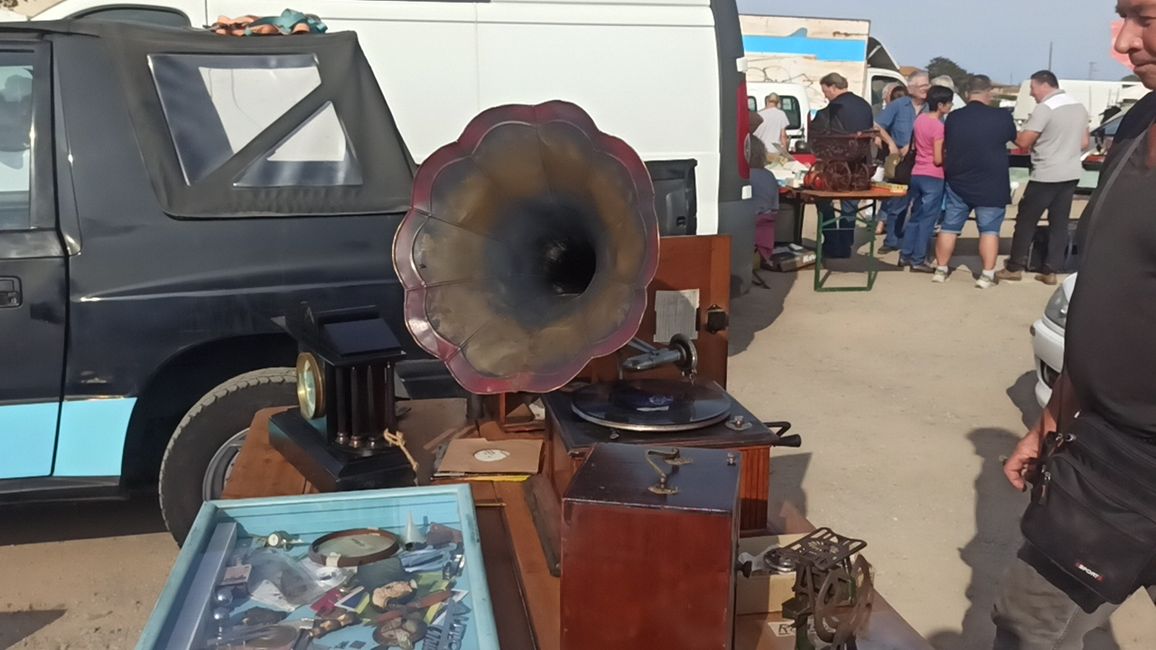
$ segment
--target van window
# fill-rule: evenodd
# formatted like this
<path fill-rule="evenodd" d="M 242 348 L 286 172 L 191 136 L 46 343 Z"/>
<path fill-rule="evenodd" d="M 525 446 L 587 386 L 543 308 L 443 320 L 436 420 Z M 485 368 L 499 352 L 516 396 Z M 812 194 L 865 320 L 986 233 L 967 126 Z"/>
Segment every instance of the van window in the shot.
<path fill-rule="evenodd" d="M 780 108 L 785 112 L 788 117 L 789 121 L 788 129 L 795 130 L 801 128 L 802 123 L 799 103 L 797 98 L 789 95 L 784 95 L 780 97 Z"/>
<path fill-rule="evenodd" d="M 187 184 L 197 183 L 228 161 L 322 84 L 315 56 L 308 54 L 227 56 L 211 55 L 153 54 L 149 56 L 152 73 L 172 140 Z M 327 104 L 307 118 L 287 137 L 249 166 L 234 183 L 244 187 L 312 186 L 361 184 L 361 177 L 351 145 L 331 103 Z"/>
<path fill-rule="evenodd" d="M 22 63 L 30 58 L 26 55 L 13 53 L 0 53 L 0 230 L 25 230 L 31 228 L 31 203 L 33 116 L 33 65 Z"/>
<path fill-rule="evenodd" d="M 780 96 L 780 107 L 786 114 L 789 121 L 788 130 L 796 130 L 801 128 L 802 122 L 801 110 L 797 98 L 788 95 Z M 762 110 L 758 100 L 752 96 L 748 96 L 748 110 L 756 112 Z"/>
<path fill-rule="evenodd" d="M 877 110 L 882 108 L 884 104 L 883 92 L 886 87 L 897 80 L 893 78 L 884 76 L 874 76 L 871 82 L 871 106 Z"/>

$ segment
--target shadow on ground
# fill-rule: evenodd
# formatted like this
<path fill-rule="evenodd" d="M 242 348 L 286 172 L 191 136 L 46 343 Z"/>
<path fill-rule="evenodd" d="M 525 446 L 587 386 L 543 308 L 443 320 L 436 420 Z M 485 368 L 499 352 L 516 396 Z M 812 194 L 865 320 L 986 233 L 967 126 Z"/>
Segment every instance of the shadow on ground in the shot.
<path fill-rule="evenodd" d="M 733 356 L 745 351 L 753 342 L 758 332 L 767 329 L 782 315 L 786 298 L 799 280 L 799 274 L 809 274 L 809 270 L 805 269 L 797 272 L 781 273 L 761 270 L 757 275 L 765 282 L 766 287 L 754 286 L 747 295 L 737 298 L 732 302 L 731 317 L 729 332 L 729 354 Z"/>
<path fill-rule="evenodd" d="M 9 505 L 0 508 L 0 546 L 88 539 L 164 532 L 166 528 L 155 495 L 143 494 L 124 501 L 82 501 Z M 0 618 L 0 632 L 4 629 Z"/>
<path fill-rule="evenodd" d="M 976 535 L 960 552 L 960 556 L 971 569 L 972 577 L 966 592 L 970 604 L 961 624 L 962 632 L 944 631 L 934 633 L 927 638 L 939 650 L 975 650 L 991 647 L 995 632 L 989 616 L 1004 573 L 1014 559 L 1015 551 L 1020 542 L 1019 519 L 1026 504 L 1026 497 L 1015 492 L 1005 479 L 1000 458 L 1009 454 L 1021 436 L 1005 429 L 981 428 L 967 434 L 977 456 L 981 457 L 981 468 L 975 482 L 976 495 Z"/>
<path fill-rule="evenodd" d="M 1034 392 L 1037 379 L 1035 372 L 1028 372 L 1021 376 L 1007 391 L 1007 395 L 1014 405 L 1021 411 L 1025 432 L 1037 423 L 1042 413 L 1042 409 L 1038 403 Z"/>
<path fill-rule="evenodd" d="M 979 428 L 967 434 L 976 454 L 981 458 L 981 468 L 975 482 L 976 496 L 976 535 L 960 552 L 960 557 L 971 568 L 972 576 L 966 592 L 970 604 L 961 624 L 961 632 L 943 631 L 933 633 L 927 638 L 937 650 L 979 650 L 991 647 L 995 631 L 990 615 L 1005 573 L 1022 541 L 1018 523 L 1028 500 L 1027 494 L 1017 494 L 1004 477 L 1001 458 L 1009 455 L 1026 430 L 1038 420 L 1041 410 L 1034 396 L 1035 373 L 1025 373 L 1006 391 L 1009 398 L 1021 412 L 1025 431 L 1014 432 L 997 428 Z M 1085 650 L 1119 650 L 1109 630 L 1095 630 L 1085 638 Z"/>
<path fill-rule="evenodd" d="M 789 503 L 800 516 L 807 517 L 807 498 L 803 487 L 803 481 L 811 461 L 812 453 L 793 453 L 785 456 L 776 451 L 771 464 L 770 493 L 772 503 Z M 770 530 L 783 531 L 791 529 L 791 524 L 778 514 L 773 513 L 768 523 Z"/>
<path fill-rule="evenodd" d="M 62 609 L 49 610 L 14 612 L 0 612 L 0 648 L 9 648 L 60 618 L 67 612 Z"/>

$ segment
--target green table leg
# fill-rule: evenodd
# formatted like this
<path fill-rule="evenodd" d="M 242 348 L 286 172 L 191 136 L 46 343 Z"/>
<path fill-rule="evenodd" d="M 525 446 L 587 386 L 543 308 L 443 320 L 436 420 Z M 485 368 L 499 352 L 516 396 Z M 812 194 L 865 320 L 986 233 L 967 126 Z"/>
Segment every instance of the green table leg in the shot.
<path fill-rule="evenodd" d="M 837 225 L 841 215 L 841 209 L 835 213 L 834 220 L 824 221 L 821 210 L 817 219 L 818 229 L 816 240 L 817 244 L 815 273 L 814 278 L 814 292 L 868 292 L 873 289 L 878 273 L 878 261 L 875 256 L 875 241 L 874 230 L 877 224 L 878 206 L 878 200 L 870 199 L 866 207 L 860 207 L 856 215 L 852 230 L 858 229 L 859 224 L 866 225 L 870 229 L 869 258 L 869 266 L 867 274 L 867 282 L 865 286 L 840 287 L 827 287 L 826 283 L 831 278 L 823 278 L 823 254 L 822 250 L 824 226 L 832 226 Z M 860 215 L 869 210 L 871 216 L 867 219 Z"/>

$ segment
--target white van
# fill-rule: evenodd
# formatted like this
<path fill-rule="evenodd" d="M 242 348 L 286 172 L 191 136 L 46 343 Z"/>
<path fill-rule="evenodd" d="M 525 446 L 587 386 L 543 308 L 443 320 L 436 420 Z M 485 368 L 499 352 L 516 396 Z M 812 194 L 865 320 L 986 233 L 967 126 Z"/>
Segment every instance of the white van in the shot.
<path fill-rule="evenodd" d="M 214 22 L 218 16 L 277 15 L 287 6 L 320 16 L 331 30 L 355 30 L 413 157 L 419 162 L 440 146 L 456 139 L 469 120 L 483 109 L 506 103 L 537 103 L 553 99 L 569 100 L 587 109 L 602 130 L 626 140 L 661 175 L 672 175 L 671 165 L 662 170 L 662 161 L 680 161 L 694 184 L 686 227 L 690 234 L 714 234 L 721 220 L 740 219 L 750 208 L 744 148 L 748 122 L 742 42 L 735 0 L 298 0 L 150 0 L 130 6 L 116 0 L 30 0 L 13 9 L 38 20 L 86 17 L 201 26 Z M 9 12 L 9 20 L 25 18 Z"/>

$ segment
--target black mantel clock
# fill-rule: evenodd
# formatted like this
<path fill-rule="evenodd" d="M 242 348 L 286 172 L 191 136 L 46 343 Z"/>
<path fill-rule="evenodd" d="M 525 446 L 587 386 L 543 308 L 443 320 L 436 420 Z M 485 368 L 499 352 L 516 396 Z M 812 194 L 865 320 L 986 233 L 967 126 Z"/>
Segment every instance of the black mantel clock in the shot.
<path fill-rule="evenodd" d="M 414 485 L 415 473 L 405 449 L 396 445 L 397 417 L 394 389 L 394 367 L 406 354 L 376 306 L 315 313 L 304 305 L 301 311 L 274 321 L 298 341 L 297 380 L 298 409 L 277 414 L 270 420 L 270 443 L 319 491 L 337 491 Z"/>

